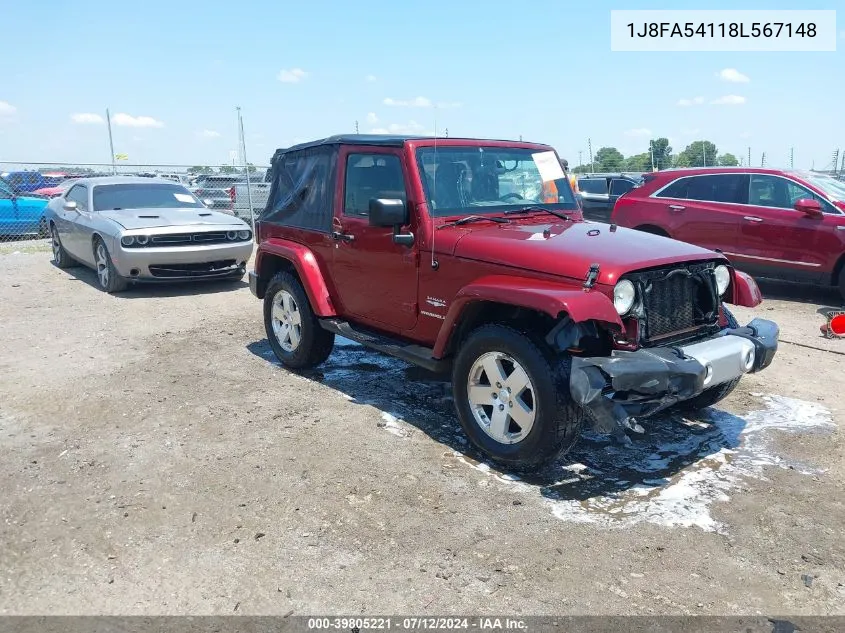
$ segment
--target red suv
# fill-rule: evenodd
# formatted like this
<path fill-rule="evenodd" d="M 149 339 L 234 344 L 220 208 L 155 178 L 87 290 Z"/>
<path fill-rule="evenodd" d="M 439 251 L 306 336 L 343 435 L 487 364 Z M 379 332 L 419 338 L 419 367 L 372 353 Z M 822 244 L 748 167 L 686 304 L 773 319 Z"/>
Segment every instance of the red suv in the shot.
<path fill-rule="evenodd" d="M 619 198 L 610 219 L 616 224 L 670 237 L 724 253 L 737 268 L 756 276 L 808 283 L 837 286 L 845 297 L 845 275 L 842 271 L 845 260 L 845 182 L 818 173 L 756 168 L 696 168 L 692 169 L 672 169 L 646 175 L 644 184 Z"/>

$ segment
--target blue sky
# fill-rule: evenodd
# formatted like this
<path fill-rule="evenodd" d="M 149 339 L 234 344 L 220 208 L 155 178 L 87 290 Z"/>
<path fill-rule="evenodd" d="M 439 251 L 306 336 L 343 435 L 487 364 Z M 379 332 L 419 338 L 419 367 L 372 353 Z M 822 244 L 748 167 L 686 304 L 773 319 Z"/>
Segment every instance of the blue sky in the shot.
<path fill-rule="evenodd" d="M 275 148 L 336 133 L 374 130 L 419 133 L 448 129 L 450 135 L 525 139 L 550 143 L 575 166 L 579 150 L 587 163 L 587 137 L 594 149 L 611 144 L 627 155 L 646 151 L 649 137 L 668 136 L 676 152 L 697 138 L 714 141 L 720 151 L 745 156 L 750 145 L 754 165 L 765 150 L 769 165 L 787 165 L 790 147 L 794 147 L 796 167 L 825 167 L 837 146 L 845 150 L 845 10 L 839 13 L 837 53 L 631 53 L 610 51 L 610 8 L 662 9 L 667 3 L 590 2 L 579 6 L 559 1 L 442 0 L 345 2 L 268 0 L 128 3 L 55 0 L 6 3 L 2 10 L 6 62 L 0 84 L 0 161 L 109 161 L 108 136 L 102 121 L 106 107 L 111 109 L 116 152 L 128 154 L 131 163 L 219 164 L 228 162 L 237 142 L 235 105 L 242 107 L 249 161 L 265 165 Z M 744 9 L 796 9 L 794 1 L 743 2 Z M 734 2 L 709 1 L 705 3 L 673 2 L 670 8 L 737 8 Z M 803 8 L 832 9 L 839 3 L 808 3 Z"/>

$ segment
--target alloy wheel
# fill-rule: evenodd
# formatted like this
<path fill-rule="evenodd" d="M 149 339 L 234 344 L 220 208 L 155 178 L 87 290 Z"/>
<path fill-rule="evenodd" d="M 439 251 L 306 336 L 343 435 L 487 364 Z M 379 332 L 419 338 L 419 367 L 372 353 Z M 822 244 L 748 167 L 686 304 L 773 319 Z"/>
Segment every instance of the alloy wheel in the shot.
<path fill-rule="evenodd" d="M 108 287 L 110 275 L 109 272 L 109 263 L 108 254 L 104 245 L 101 242 L 97 244 L 96 251 L 96 262 L 98 278 L 101 286 L 104 288 Z"/>
<path fill-rule="evenodd" d="M 471 367 L 467 383 L 467 393 L 471 411 L 476 422 L 485 433 L 497 442 L 504 444 L 514 444 L 524 440 L 534 425 L 536 414 L 536 401 L 534 387 L 528 374 L 518 361 L 506 354 L 499 352 L 488 352 L 479 357 Z"/>
<path fill-rule="evenodd" d="M 273 332 L 282 349 L 289 353 L 295 351 L 300 345 L 302 333 L 302 317 L 294 297 L 286 290 L 280 290 L 273 299 L 271 316 Z"/>

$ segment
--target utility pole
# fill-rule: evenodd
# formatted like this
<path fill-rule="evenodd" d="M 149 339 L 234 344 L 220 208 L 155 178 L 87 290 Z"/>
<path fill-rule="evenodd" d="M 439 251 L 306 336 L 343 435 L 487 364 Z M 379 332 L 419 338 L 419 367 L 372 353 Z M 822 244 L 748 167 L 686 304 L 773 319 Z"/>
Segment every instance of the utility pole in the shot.
<path fill-rule="evenodd" d="M 357 120 L 355 122 L 355 133 L 356 135 L 359 134 L 359 124 Z"/>
<path fill-rule="evenodd" d="M 702 142 L 702 151 L 703 163 L 703 167 L 706 167 L 706 147 L 703 141 Z"/>
<path fill-rule="evenodd" d="M 593 156 L 591 146 L 591 140 L 592 139 L 588 138 L 588 147 L 590 162 L 590 171 L 592 172 L 594 171 Z"/>
<path fill-rule="evenodd" d="M 450 137 L 449 136 L 449 133 L 448 128 L 445 128 L 444 133 L 446 138 Z"/>
<path fill-rule="evenodd" d="M 241 107 L 236 107 L 239 131 L 239 138 L 241 146 L 241 152 L 246 176 L 247 196 L 250 212 L 251 227 L 253 234 L 253 239 L 255 236 L 255 222 L 253 205 L 251 192 L 251 188 L 249 168 L 249 164 L 247 160 L 245 145 L 245 138 L 243 126 L 243 120 L 241 114 Z"/>
<path fill-rule="evenodd" d="M 845 174 L 845 153 L 843 153 L 841 157 L 841 167 L 839 172 L 841 176 L 841 174 Z"/>
<path fill-rule="evenodd" d="M 833 170 L 834 174 L 835 174 L 839 159 L 839 149 L 835 149 L 833 153 L 832 158 Z"/>
<path fill-rule="evenodd" d="M 751 149 L 749 145 L 747 152 L 747 164 L 750 168 L 751 166 Z"/>
<path fill-rule="evenodd" d="M 652 144 L 650 148 L 651 162 L 651 167 L 653 173 L 655 170 L 654 153 L 654 149 Z"/>
<path fill-rule="evenodd" d="M 108 107 L 106 110 L 106 116 L 108 131 L 110 148 L 111 156 L 111 162 L 113 174 L 116 174 L 115 155 L 113 143 L 113 138 L 112 133 L 110 115 Z"/>
<path fill-rule="evenodd" d="M 763 152 L 761 158 L 761 167 L 765 167 L 766 163 L 766 154 L 767 153 Z"/>
<path fill-rule="evenodd" d="M 582 165 L 582 156 L 583 150 L 578 150 L 578 166 L 581 167 Z"/>
<path fill-rule="evenodd" d="M 794 169 L 794 148 L 791 147 L 790 150 L 789 159 L 790 169 Z"/>

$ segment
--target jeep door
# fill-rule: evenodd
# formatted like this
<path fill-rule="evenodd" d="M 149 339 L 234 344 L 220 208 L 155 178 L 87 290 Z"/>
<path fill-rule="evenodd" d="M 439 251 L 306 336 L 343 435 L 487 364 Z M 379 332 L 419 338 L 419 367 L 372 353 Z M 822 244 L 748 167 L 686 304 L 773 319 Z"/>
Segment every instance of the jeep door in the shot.
<path fill-rule="evenodd" d="M 370 226 L 368 218 L 370 199 L 400 199 L 408 205 L 409 183 L 403 165 L 401 150 L 397 148 L 348 146 L 342 148 L 339 158 L 339 184 L 333 223 L 334 248 L 332 274 L 343 314 L 392 332 L 414 329 L 417 319 L 417 252 L 415 247 L 402 246 L 394 243 L 391 228 Z"/>
<path fill-rule="evenodd" d="M 683 176 L 651 195 L 651 202 L 658 202 L 662 212 L 662 225 L 667 227 L 672 238 L 713 250 L 732 251 L 738 239 L 740 221 L 747 211 L 748 173 Z"/>

